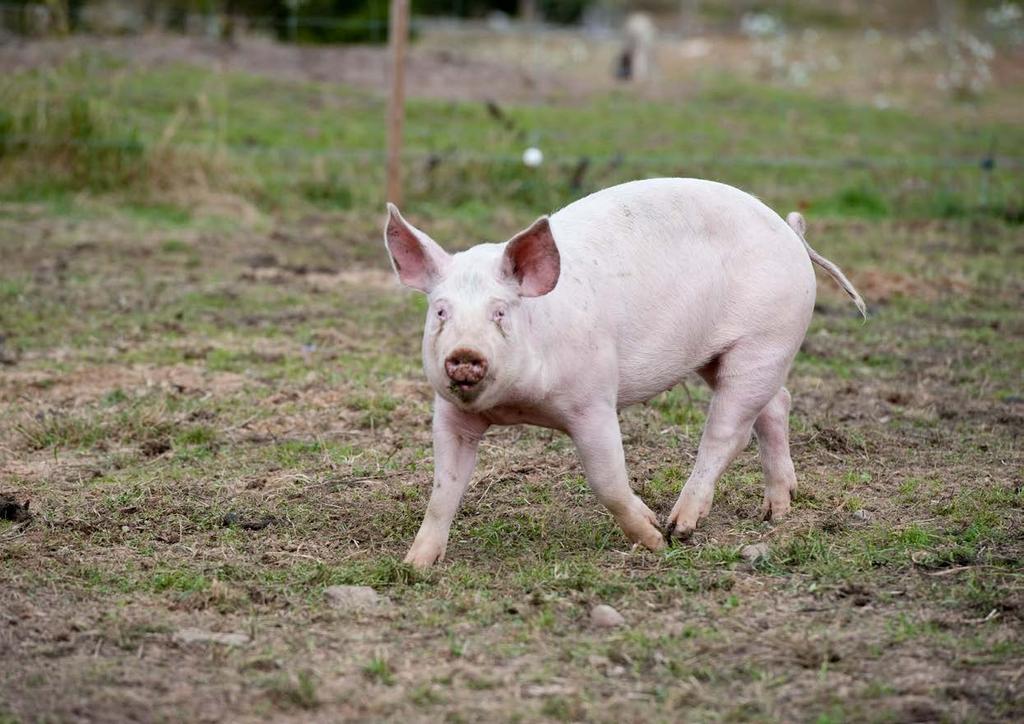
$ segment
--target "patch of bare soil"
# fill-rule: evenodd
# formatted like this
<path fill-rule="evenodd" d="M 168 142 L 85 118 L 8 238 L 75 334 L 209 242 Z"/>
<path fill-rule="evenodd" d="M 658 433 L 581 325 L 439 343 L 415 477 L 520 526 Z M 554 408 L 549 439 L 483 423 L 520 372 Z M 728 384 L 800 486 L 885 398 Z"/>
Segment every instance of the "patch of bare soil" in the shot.
<path fill-rule="evenodd" d="M 933 301 L 946 296 L 964 294 L 972 289 L 971 282 L 962 276 L 951 276 L 943 275 L 931 278 L 927 278 L 902 272 L 877 268 L 859 269 L 852 280 L 863 296 L 877 303 L 886 303 L 899 296 L 927 301 Z"/>
<path fill-rule="evenodd" d="M 116 390 L 120 390 L 134 395 L 146 389 L 158 388 L 167 391 L 190 394 L 199 393 L 221 395 L 236 392 L 246 385 L 247 379 L 239 374 L 224 372 L 212 372 L 192 366 L 179 364 L 165 367 L 155 367 L 151 365 L 133 365 L 121 366 L 109 365 L 85 367 L 66 373 L 15 370 L 6 375 L 0 387 L 0 401 L 11 401 L 30 397 L 35 404 L 55 404 L 67 407 L 78 406 L 96 401 Z"/>

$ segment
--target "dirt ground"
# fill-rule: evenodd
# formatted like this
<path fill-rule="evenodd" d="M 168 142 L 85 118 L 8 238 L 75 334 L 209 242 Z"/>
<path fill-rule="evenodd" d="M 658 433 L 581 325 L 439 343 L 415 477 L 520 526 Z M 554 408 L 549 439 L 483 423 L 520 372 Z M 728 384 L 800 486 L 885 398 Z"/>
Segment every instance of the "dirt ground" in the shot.
<path fill-rule="evenodd" d="M 184 248 L 123 221 L 54 223 L 38 212 L 5 208 L 6 275 L 28 281 L 5 324 L 28 324 L 46 342 L 9 358 L 0 383 L 2 480 L 34 516 L 0 531 L 5 582 L 0 590 L 3 703 L 15 719 L 102 720 L 527 718 L 626 720 L 657 718 L 872 720 L 1015 720 L 1021 713 L 1021 486 L 1020 314 L 998 312 L 1020 301 L 1019 275 L 980 290 L 976 282 L 904 281 L 852 261 L 850 273 L 873 305 L 872 320 L 862 325 L 825 281 L 818 316 L 789 385 L 795 396 L 793 448 L 802 487 L 792 518 L 775 525 L 756 521 L 759 478 L 755 454 L 746 452 L 720 486 L 715 508 L 693 544 L 661 557 L 631 550 L 588 493 L 567 440 L 549 432 L 511 428 L 491 435 L 453 534 L 448 563 L 423 576 L 399 566 L 429 490 L 429 392 L 416 367 L 419 307 L 378 268 L 308 271 L 302 243 L 283 254 L 270 236 L 174 233 Z M 692 384 L 693 406 L 678 392 L 625 414 L 624 431 L 633 483 L 656 511 L 666 513 L 695 451 L 704 395 Z M 957 226 L 896 227 L 878 230 L 926 260 L 938 236 L 956 253 L 971 237 Z M 390 604 L 356 613 L 330 607 L 322 591 L 336 582 L 372 584 Z M 622 629 L 595 629 L 587 613 L 599 601 L 613 604 L 627 620 Z M 247 636 L 242 645 L 182 642 L 189 628 Z M 767 542 L 770 557 L 751 566 L 738 555 L 742 545 Z M 826 254 L 841 249 L 852 230 L 839 227 Z M 1019 266 L 1019 233 L 1001 243 Z M 971 299 L 976 311 L 951 311 L 957 297 Z"/>
<path fill-rule="evenodd" d="M 421 574 L 400 563 L 421 519 L 431 485 L 430 392 L 418 364 L 423 302 L 392 281 L 380 244 L 376 210 L 233 214 L 229 225 L 212 205 L 179 219 L 81 194 L 56 205 L 30 199 L 0 203 L 0 514 L 0 717 L 0 721 L 538 721 L 1019 721 L 1024 718 L 1024 372 L 1024 237 L 1018 224 L 991 218 L 809 220 L 817 249 L 842 265 L 870 305 L 867 323 L 823 276 L 814 320 L 787 386 L 793 391 L 792 446 L 800 487 L 790 518 L 770 523 L 757 519 L 762 483 L 754 445 L 742 454 L 719 485 L 713 510 L 691 543 L 658 555 L 632 550 L 588 490 L 571 446 L 563 435 L 531 428 L 504 428 L 489 433 L 442 566 Z M 708 394 L 696 379 L 622 415 L 628 467 L 636 491 L 661 515 L 668 513 L 693 462 Z M 340 64 L 330 51 L 264 48 L 244 68 L 372 84 L 380 71 L 376 50 L 355 50 Z M 513 79 L 498 65 L 463 84 L 458 63 L 442 58 L 448 76 L 413 76 L 411 86 L 473 96 L 500 82 L 523 101 L 561 86 L 559 76 Z M 74 47 L 42 44 L 0 51 L 2 69 L 39 64 Z M 131 44 L 141 63 L 198 53 L 193 40 L 153 50 L 143 39 L 108 41 L 113 53 Z M 381 598 L 360 606 L 330 598 L 325 591 L 338 584 L 371 586 Z M 596 604 L 613 605 L 625 624 L 603 629 L 590 619 Z M 766 546 L 755 560 L 742 552 L 753 543 Z"/>

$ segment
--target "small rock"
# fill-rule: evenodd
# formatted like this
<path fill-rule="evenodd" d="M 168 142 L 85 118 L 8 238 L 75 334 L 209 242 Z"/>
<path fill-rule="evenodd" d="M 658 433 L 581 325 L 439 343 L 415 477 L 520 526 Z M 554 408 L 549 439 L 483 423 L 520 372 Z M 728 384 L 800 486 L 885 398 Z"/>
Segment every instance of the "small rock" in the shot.
<path fill-rule="evenodd" d="M 852 517 L 856 520 L 866 522 L 872 520 L 872 514 L 868 511 L 864 509 L 858 509 L 852 513 Z"/>
<path fill-rule="evenodd" d="M 749 563 L 754 563 L 767 558 L 769 554 L 769 548 L 768 543 L 749 544 L 743 547 L 740 552 L 741 556 Z"/>
<path fill-rule="evenodd" d="M 175 641 L 182 644 L 205 643 L 211 643 L 229 646 L 243 646 L 252 640 L 246 633 L 225 633 L 208 631 L 194 628 L 184 628 L 176 631 L 173 637 Z"/>
<path fill-rule="evenodd" d="M 598 627 L 609 628 L 613 628 L 625 625 L 625 619 L 617 610 L 610 606 L 605 604 L 600 604 L 593 607 L 590 613 L 591 622 Z"/>
<path fill-rule="evenodd" d="M 385 607 L 390 603 L 388 599 L 379 595 L 373 588 L 366 586 L 337 585 L 326 588 L 324 592 L 329 604 L 336 609 L 344 611 L 366 611 Z"/>

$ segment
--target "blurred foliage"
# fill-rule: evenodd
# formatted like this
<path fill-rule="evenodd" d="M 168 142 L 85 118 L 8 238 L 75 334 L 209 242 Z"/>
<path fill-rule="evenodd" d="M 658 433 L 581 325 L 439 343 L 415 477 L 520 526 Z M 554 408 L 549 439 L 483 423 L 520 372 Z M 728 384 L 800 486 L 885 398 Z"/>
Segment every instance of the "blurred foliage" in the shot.
<path fill-rule="evenodd" d="M 48 35 L 80 30 L 122 33 L 138 32 L 153 27 L 182 32 L 198 30 L 230 37 L 235 29 L 236 19 L 241 18 L 251 27 L 271 31 L 279 40 L 303 43 L 322 43 L 385 42 L 387 37 L 390 0 L 46 0 L 8 0 L 0 19 L 5 30 L 25 35 Z M 469 18 L 483 18 L 495 12 L 515 17 L 520 12 L 520 0 L 417 0 L 411 4 L 415 15 Z M 533 5 L 539 18 L 552 23 L 578 23 L 588 5 L 601 4 L 601 0 L 535 0 Z"/>
<path fill-rule="evenodd" d="M 866 28 L 902 30 L 942 27 L 946 16 L 955 24 L 972 25 L 1006 8 L 1005 0 L 900 0 L 655 0 L 412 0 L 411 9 L 415 16 L 483 19 L 498 14 L 508 17 L 531 17 L 548 23 L 573 25 L 589 17 L 593 22 L 615 25 L 630 11 L 646 11 L 657 17 L 659 26 L 667 28 L 685 27 L 689 32 L 738 31 L 750 17 L 767 18 L 774 28 Z M 236 27 L 244 26 L 274 34 L 279 40 L 303 43 L 377 43 L 386 41 L 390 0 L 7 0 L 0 4 L 0 29 L 27 35 L 60 34 L 82 30 L 106 33 L 135 33 L 151 28 L 233 37 Z"/>

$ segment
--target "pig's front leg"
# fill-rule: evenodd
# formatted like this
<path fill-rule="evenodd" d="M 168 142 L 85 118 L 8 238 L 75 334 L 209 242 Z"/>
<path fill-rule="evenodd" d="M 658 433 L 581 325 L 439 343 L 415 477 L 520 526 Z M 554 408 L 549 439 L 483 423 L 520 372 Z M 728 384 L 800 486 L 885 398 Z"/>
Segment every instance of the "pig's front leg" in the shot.
<path fill-rule="evenodd" d="M 665 547 L 664 537 L 658 527 L 657 517 L 633 491 L 629 485 L 617 412 L 614 405 L 600 405 L 586 411 L 572 422 L 569 431 L 583 464 L 589 485 L 603 504 L 607 507 L 630 540 L 641 544 L 651 550 L 659 550 Z"/>
<path fill-rule="evenodd" d="M 478 445 L 489 424 L 477 415 L 464 412 L 442 398 L 435 397 L 433 424 L 434 483 L 424 520 L 404 561 L 416 567 L 425 568 L 444 558 L 451 524 L 473 472 Z"/>

